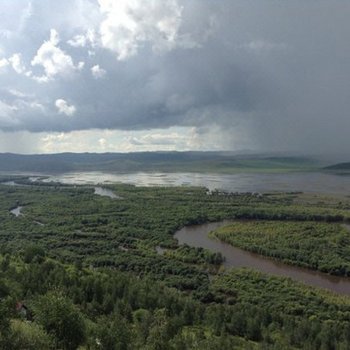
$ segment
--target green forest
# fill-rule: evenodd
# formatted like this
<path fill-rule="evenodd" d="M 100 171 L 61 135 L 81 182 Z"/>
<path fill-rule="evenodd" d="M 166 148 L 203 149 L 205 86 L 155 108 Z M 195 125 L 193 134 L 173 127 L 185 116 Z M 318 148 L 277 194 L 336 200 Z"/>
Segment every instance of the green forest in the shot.
<path fill-rule="evenodd" d="M 308 221 L 303 222 L 267 221 L 240 221 L 218 229 L 210 235 L 240 248 L 277 259 L 282 260 L 283 262 L 310 268 L 337 275 L 341 275 L 350 276 L 350 230 L 346 225 L 337 223 L 314 222 Z"/>
<path fill-rule="evenodd" d="M 138 187 L 120 184 L 104 186 L 119 196 L 114 199 L 94 194 L 94 188 L 90 186 L 71 186 L 54 183 L 31 182 L 26 178 L 16 177 L 16 186 L 0 185 L 0 349 L 210 349 L 350 349 L 350 298 L 301 284 L 287 278 L 271 276 L 247 269 L 225 270 L 221 268 L 223 257 L 219 254 L 200 248 L 179 245 L 172 235 L 183 226 L 229 219 L 238 223 L 229 226 L 220 238 L 245 249 L 255 246 L 260 248 L 257 253 L 331 273 L 348 275 L 347 254 L 347 230 L 342 225 L 350 219 L 350 201 L 346 198 L 330 198 L 292 193 L 223 193 L 196 187 Z M 19 216 L 10 211 L 21 206 Z M 293 246 L 301 255 L 294 256 Z M 7 176 L 2 181 L 10 181 L 13 177 Z"/>

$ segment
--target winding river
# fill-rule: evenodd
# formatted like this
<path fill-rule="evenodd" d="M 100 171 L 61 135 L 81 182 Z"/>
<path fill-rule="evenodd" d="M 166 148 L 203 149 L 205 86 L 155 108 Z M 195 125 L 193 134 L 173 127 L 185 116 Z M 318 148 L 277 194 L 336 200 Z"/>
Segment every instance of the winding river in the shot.
<path fill-rule="evenodd" d="M 299 281 L 311 286 L 324 288 L 339 294 L 350 295 L 350 278 L 334 276 L 304 268 L 288 265 L 269 258 L 234 247 L 226 243 L 208 237 L 208 233 L 231 222 L 229 221 L 210 223 L 190 226 L 186 226 L 175 233 L 174 237 L 178 240 L 179 244 L 186 244 L 193 247 L 200 247 L 208 249 L 214 252 L 220 252 L 225 258 L 223 265 L 226 267 L 248 267 L 258 270 L 262 272 L 280 276 L 289 277 L 294 280 Z"/>

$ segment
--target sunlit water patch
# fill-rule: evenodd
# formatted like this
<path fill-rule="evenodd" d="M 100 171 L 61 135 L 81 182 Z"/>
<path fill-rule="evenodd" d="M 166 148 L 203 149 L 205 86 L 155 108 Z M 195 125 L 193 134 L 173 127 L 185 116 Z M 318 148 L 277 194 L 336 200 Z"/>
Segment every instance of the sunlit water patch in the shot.
<path fill-rule="evenodd" d="M 24 215 L 21 213 L 22 208 L 23 207 L 19 206 L 15 208 L 11 210 L 10 209 L 10 213 L 16 216 L 17 217 L 22 216 L 20 215 Z"/>
<path fill-rule="evenodd" d="M 121 199 L 123 198 L 119 196 L 112 191 L 108 189 L 100 187 L 94 187 L 94 194 L 102 196 L 105 196 L 109 197 L 113 199 Z"/>
<path fill-rule="evenodd" d="M 162 173 L 158 172 L 150 173 L 144 172 L 130 173 L 75 172 L 77 173 L 65 173 L 57 175 L 48 176 L 45 182 L 52 181 L 68 184 L 83 184 L 98 185 L 120 183 L 132 184 L 138 186 L 202 186 L 212 190 L 217 189 L 232 192 L 261 192 L 280 191 L 284 192 L 297 191 L 334 194 L 345 195 L 350 195 L 350 176 L 341 176 L 316 172 L 312 173 L 296 173 L 264 174 L 248 173 L 250 174 L 216 174 L 194 173 Z"/>

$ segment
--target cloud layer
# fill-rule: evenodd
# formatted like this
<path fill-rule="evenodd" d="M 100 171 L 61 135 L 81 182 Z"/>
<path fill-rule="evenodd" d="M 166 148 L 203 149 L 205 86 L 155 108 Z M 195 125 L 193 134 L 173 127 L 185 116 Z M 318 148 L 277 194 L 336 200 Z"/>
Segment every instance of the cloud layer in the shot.
<path fill-rule="evenodd" d="M 138 136 L 128 138 L 129 145 L 167 148 L 170 142 L 174 149 L 205 147 L 202 140 L 207 140 L 212 148 L 230 149 L 285 150 L 319 153 L 326 152 L 346 152 L 350 145 L 348 134 L 350 127 L 350 48 L 348 44 L 350 3 L 321 0 L 282 2 L 277 4 L 270 1 L 221 0 L 213 2 L 208 0 L 65 0 L 59 1 L 13 0 L 0 5 L 0 128 L 3 132 L 44 133 L 53 136 L 86 130 L 116 130 L 130 132 L 137 131 Z M 164 132 L 168 128 L 182 128 L 186 142 L 180 135 Z M 108 146 L 108 142 L 99 137 L 96 142 L 96 147 Z"/>

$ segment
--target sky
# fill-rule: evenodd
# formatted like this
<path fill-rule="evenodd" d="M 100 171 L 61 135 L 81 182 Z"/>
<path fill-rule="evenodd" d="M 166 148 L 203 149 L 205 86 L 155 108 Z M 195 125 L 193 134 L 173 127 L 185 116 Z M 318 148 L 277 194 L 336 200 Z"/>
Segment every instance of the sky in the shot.
<path fill-rule="evenodd" d="M 172 150 L 247 150 L 259 152 L 295 152 L 309 154 L 347 153 L 350 145 L 350 1 L 340 0 L 269 0 L 12 0 L 0 0 L 0 152 L 33 153 L 80 152 L 118 152 Z"/>

